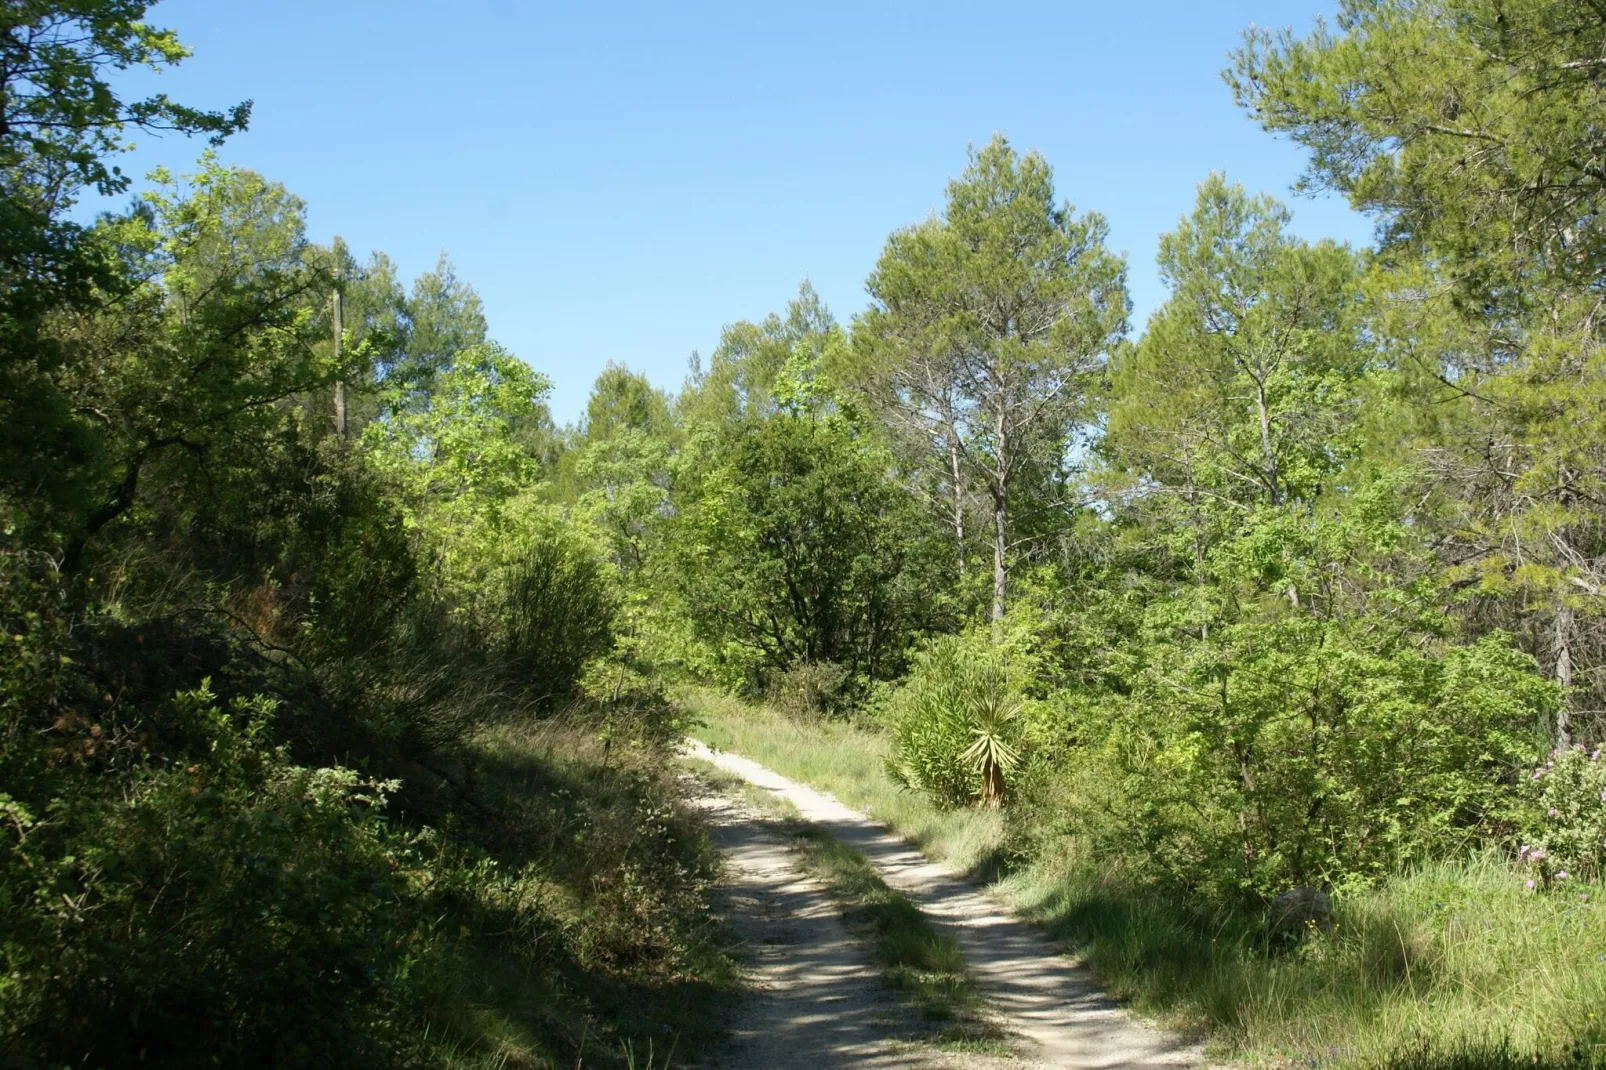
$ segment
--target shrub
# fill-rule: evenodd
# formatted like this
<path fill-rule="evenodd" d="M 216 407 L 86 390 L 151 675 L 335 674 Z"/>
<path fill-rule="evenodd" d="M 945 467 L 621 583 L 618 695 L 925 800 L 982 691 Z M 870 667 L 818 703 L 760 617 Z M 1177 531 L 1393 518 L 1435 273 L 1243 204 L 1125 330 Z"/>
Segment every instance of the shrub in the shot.
<path fill-rule="evenodd" d="M 847 693 L 851 680 L 848 670 L 842 665 L 829 661 L 802 662 L 789 669 L 773 674 L 766 696 L 775 707 L 790 717 L 801 720 L 818 720 L 841 712 L 847 700 Z"/>
<path fill-rule="evenodd" d="M 1292 618 L 1274 624 L 1212 631 L 1212 644 L 1158 650 L 1126 694 L 1083 695 L 1071 733 L 1086 741 L 1066 754 L 1058 782 L 1043 783 L 1064 828 L 1088 835 L 1101 855 L 1222 900 L 1252 900 L 1298 886 L 1340 885 L 1378 879 L 1402 863 L 1427 860 L 1513 831 L 1523 809 L 1513 776 L 1536 752 L 1533 729 L 1555 696 L 1529 659 L 1497 636 L 1426 651 L 1406 643 L 1377 644 L 1375 631 Z"/>
<path fill-rule="evenodd" d="M 135 726 L 119 742 L 90 726 L 65 736 L 77 745 L 78 760 L 36 754 L 30 799 L 0 798 L 9 843 L 0 871 L 7 893 L 0 911 L 0 1053 L 5 1061 L 36 1065 L 125 1065 L 144 1060 L 167 1066 L 254 1065 L 319 1062 L 350 1066 L 391 1066 L 427 977 L 433 941 L 411 891 L 429 879 L 406 839 L 390 831 L 379 813 L 392 784 L 370 781 L 345 768 L 303 768 L 263 742 L 272 708 L 266 700 L 240 702 L 225 713 L 205 687 L 176 697 L 165 712 L 167 735 L 189 741 L 159 761 L 141 761 Z M 86 768 L 108 760 L 121 774 Z M 96 739 L 113 753 L 94 754 Z"/>
<path fill-rule="evenodd" d="M 614 602 L 607 578 L 593 546 L 565 523 L 550 521 L 537 525 L 520 552 L 500 574 L 501 603 L 499 607 L 502 652 L 510 672 L 539 701 L 549 706 L 574 694 L 587 661 L 606 652 L 613 642 Z"/>
<path fill-rule="evenodd" d="M 1025 699 L 1016 680 L 1023 674 L 1019 666 L 1012 678 L 1008 646 L 995 645 L 986 630 L 959 636 L 943 636 L 921 652 L 907 681 L 887 697 L 883 714 L 892 733 L 893 751 L 887 760 L 887 771 L 899 784 L 920 790 L 945 806 L 960 806 L 979 799 L 994 805 L 1002 802 L 1006 790 L 1005 777 L 1018 765 L 1026 732 Z"/>
<path fill-rule="evenodd" d="M 1544 764 L 1533 771 L 1530 781 L 1539 813 L 1534 843 L 1521 847 L 1520 860 L 1536 869 L 1540 879 L 1547 882 L 1584 876 L 1597 877 L 1606 871 L 1606 759 L 1600 746 L 1587 753 L 1582 744 L 1553 752 Z"/>

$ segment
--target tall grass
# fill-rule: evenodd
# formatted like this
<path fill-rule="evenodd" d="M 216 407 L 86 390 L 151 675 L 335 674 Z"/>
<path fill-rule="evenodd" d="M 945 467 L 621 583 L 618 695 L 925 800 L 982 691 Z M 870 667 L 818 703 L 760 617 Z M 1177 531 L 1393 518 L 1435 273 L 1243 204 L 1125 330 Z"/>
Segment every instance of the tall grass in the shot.
<path fill-rule="evenodd" d="M 453 942 L 450 977 L 439 978 L 439 996 L 429 1016 L 439 1059 L 455 1069 L 678 1066 L 697 1060 L 724 1036 L 720 1018 L 738 992 L 739 974 L 727 933 L 710 923 L 707 896 L 718 863 L 705 828 L 677 803 L 681 790 L 663 751 L 655 746 L 607 745 L 586 717 L 555 717 L 487 727 L 469 738 L 445 773 L 473 794 L 476 837 L 493 848 L 495 862 L 458 892 L 439 923 Z"/>
<path fill-rule="evenodd" d="M 1606 1066 L 1606 905 L 1599 887 L 1578 885 L 1535 894 L 1503 858 L 1489 853 L 1422 866 L 1375 886 L 1335 892 L 1335 926 L 1294 941 L 1273 938 L 1259 913 L 1232 910 L 1134 881 L 1116 866 L 1088 855 L 1071 836 L 1052 854 L 1021 862 L 994 882 L 993 891 L 1042 924 L 1136 1010 L 1176 1026 L 1204 1028 L 1219 1055 L 1271 1066 L 1385 1066 L 1402 1070 L 1491 1070 L 1517 1066 Z M 886 822 L 933 854 L 974 871 L 999 855 L 1004 832 L 997 814 L 972 811 L 945 812 L 892 784 L 880 764 L 886 741 L 863 727 L 792 722 L 772 712 L 698 694 L 686 697 L 705 722 L 696 735 L 831 793 Z"/>

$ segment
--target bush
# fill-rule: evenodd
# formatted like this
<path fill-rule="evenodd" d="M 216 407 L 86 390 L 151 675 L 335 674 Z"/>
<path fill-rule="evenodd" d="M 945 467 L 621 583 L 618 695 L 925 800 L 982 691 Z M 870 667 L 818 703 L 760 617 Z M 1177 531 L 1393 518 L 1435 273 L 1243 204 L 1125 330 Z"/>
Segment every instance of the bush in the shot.
<path fill-rule="evenodd" d="M 1379 633 L 1292 617 L 1267 626 L 1211 632 L 1215 646 L 1158 650 L 1126 694 L 1080 694 L 1066 735 L 1081 740 L 1061 757 L 1062 774 L 1034 784 L 1060 829 L 1087 836 L 1100 856 L 1223 901 L 1256 901 L 1296 886 L 1324 887 L 1376 880 L 1401 864 L 1422 861 L 1513 834 L 1525 810 L 1514 778 L 1536 751 L 1534 728 L 1554 700 L 1554 689 L 1537 674 L 1532 660 L 1495 635 L 1467 645 L 1373 645 Z"/>
<path fill-rule="evenodd" d="M 167 733 L 190 741 L 161 761 L 142 761 L 135 725 L 116 740 L 93 724 L 69 734 L 81 760 L 7 754 L 9 768 L 29 764 L 37 774 L 29 800 L 0 796 L 10 843 L 0 870 L 7 893 L 0 911 L 0 1050 L 6 1062 L 33 1065 L 127 1065 L 143 1060 L 166 1066 L 324 1064 L 387 1067 L 410 1031 L 435 944 L 413 892 L 430 878 L 405 838 L 391 832 L 379 813 L 392 784 L 366 780 L 348 769 L 300 767 L 263 742 L 272 709 L 266 700 L 242 702 L 226 713 L 205 687 L 176 697 L 165 713 Z M 107 761 L 123 769 L 96 774 L 88 765 Z"/>
<path fill-rule="evenodd" d="M 848 669 L 831 661 L 802 662 L 787 670 L 773 674 L 765 695 L 774 706 L 789 717 L 805 721 L 816 720 L 842 712 L 847 700 L 847 691 L 851 681 Z"/>
<path fill-rule="evenodd" d="M 897 783 L 923 791 L 944 806 L 962 806 L 978 799 L 995 805 L 1003 801 L 1006 777 L 1019 763 L 1026 730 L 1025 701 L 1017 681 L 1024 671 L 1018 665 L 1012 678 L 1008 647 L 995 645 L 986 630 L 965 635 L 940 637 L 921 652 L 907 681 L 887 697 L 883 714 L 892 733 L 893 751 L 887 760 L 887 771 Z"/>
<path fill-rule="evenodd" d="M 1520 860 L 1534 868 L 1542 882 L 1600 876 L 1606 869 L 1606 763 L 1600 746 L 1587 753 L 1581 744 L 1552 752 L 1547 761 L 1533 772 L 1530 779 L 1539 812 L 1533 845 L 1522 845 Z"/>
<path fill-rule="evenodd" d="M 609 583 L 593 546 L 568 526 L 552 520 L 537 527 L 514 560 L 502 572 L 500 584 L 502 599 L 499 611 L 501 649 L 509 671 L 538 701 L 548 706 L 574 695 L 587 662 L 605 653 L 613 643 L 612 623 L 615 607 Z"/>

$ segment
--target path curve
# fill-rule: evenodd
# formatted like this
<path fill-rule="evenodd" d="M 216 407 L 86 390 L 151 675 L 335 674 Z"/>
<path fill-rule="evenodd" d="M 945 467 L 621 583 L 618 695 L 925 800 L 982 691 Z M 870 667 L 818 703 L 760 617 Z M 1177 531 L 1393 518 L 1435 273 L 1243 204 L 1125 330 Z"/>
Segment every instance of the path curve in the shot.
<path fill-rule="evenodd" d="M 1114 1068 L 1178 1068 L 1204 1065 L 1205 1060 L 1200 1045 L 1141 1023 L 1100 990 L 1086 970 L 1070 964 L 1039 929 L 1011 916 L 983 891 L 925 856 L 872 819 L 811 788 L 791 780 L 741 756 L 688 739 L 685 751 L 790 803 L 801 816 L 867 856 L 888 885 L 910 897 L 937 924 L 953 934 L 984 997 L 1010 1030 L 1030 1039 L 1035 1049 L 1022 1054 L 1047 1066 L 1099 1070 Z"/>

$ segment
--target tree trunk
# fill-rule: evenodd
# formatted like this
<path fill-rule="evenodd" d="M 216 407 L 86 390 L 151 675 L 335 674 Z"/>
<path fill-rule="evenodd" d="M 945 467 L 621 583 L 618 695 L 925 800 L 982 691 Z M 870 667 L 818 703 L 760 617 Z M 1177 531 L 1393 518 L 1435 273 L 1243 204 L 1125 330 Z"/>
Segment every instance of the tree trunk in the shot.
<path fill-rule="evenodd" d="M 1280 489 L 1277 468 L 1270 433 L 1269 413 L 1267 405 L 1264 382 L 1256 377 L 1256 398 L 1267 483 L 1272 505 L 1280 504 Z"/>
<path fill-rule="evenodd" d="M 989 761 L 983 772 L 982 801 L 985 806 L 996 809 L 1001 807 L 1004 801 L 1005 793 L 1005 783 L 1002 767 L 996 762 Z"/>
<path fill-rule="evenodd" d="M 1006 608 L 1007 574 L 1006 556 L 1007 544 L 1007 484 L 1009 469 L 1009 454 L 1004 411 L 1000 408 L 995 423 L 995 476 L 992 487 L 994 503 L 994 590 L 992 617 L 995 624 L 1002 621 Z"/>
<path fill-rule="evenodd" d="M 1005 615 L 1007 582 L 1006 552 L 1007 542 L 1007 508 L 1004 494 L 1001 487 L 995 494 L 994 509 L 995 528 L 994 579 L 994 591 L 992 611 L 992 620 L 999 623 Z"/>
<path fill-rule="evenodd" d="M 1574 621 L 1574 615 L 1572 607 L 1564 603 L 1556 611 L 1554 638 L 1555 666 L 1555 678 L 1562 691 L 1555 722 L 1555 741 L 1558 748 L 1566 748 L 1572 745 L 1571 696 L 1573 669 L 1571 644 Z"/>
<path fill-rule="evenodd" d="M 959 576 L 963 578 L 966 572 L 963 497 L 958 442 L 950 440 L 949 448 L 952 482 L 953 506 L 953 522 L 955 533 Z"/>
<path fill-rule="evenodd" d="M 334 423 L 337 436 L 344 441 L 347 435 L 347 421 L 345 387 L 343 379 L 337 379 L 334 385 Z M 342 295 L 337 288 L 333 295 L 332 327 L 333 333 L 334 357 L 337 368 L 341 359 L 343 326 L 342 321 Z"/>

